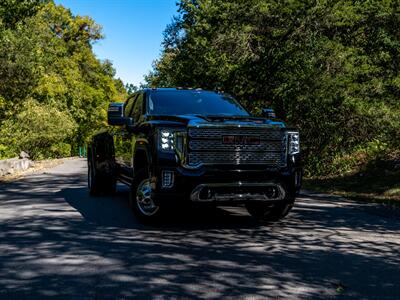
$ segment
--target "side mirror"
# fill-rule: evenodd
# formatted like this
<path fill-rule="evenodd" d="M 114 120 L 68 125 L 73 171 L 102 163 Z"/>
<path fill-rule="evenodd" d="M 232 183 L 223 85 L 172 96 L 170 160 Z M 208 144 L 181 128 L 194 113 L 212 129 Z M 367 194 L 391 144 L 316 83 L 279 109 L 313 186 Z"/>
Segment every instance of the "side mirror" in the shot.
<path fill-rule="evenodd" d="M 110 125 L 114 125 L 121 126 L 125 124 L 124 116 L 123 113 L 124 107 L 124 103 L 123 103 L 113 102 L 115 103 L 110 103 L 107 114 L 108 120 L 108 124 Z"/>
<path fill-rule="evenodd" d="M 266 118 L 272 119 L 276 118 L 276 116 L 274 110 L 271 108 L 265 108 L 263 109 L 262 110 L 262 116 Z"/>
<path fill-rule="evenodd" d="M 108 110 L 107 116 L 108 118 L 108 123 L 109 125 L 120 126 L 126 125 L 128 126 L 132 126 L 133 124 L 133 119 L 128 117 L 124 117 L 124 103 L 114 102 L 109 105 Z"/>

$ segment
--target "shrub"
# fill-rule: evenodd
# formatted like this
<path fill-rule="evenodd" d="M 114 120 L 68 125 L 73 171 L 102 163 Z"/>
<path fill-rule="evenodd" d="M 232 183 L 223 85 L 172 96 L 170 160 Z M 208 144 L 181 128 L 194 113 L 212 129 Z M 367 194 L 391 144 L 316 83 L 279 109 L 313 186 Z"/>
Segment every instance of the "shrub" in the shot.
<path fill-rule="evenodd" d="M 62 112 L 50 105 L 40 104 L 36 101 L 31 99 L 24 103 L 20 112 L 14 117 L 4 121 L 1 130 L 0 144 L 6 144 L 16 154 L 22 150 L 28 152 L 33 159 L 37 159 L 51 157 L 57 157 L 70 154 L 71 148 L 67 141 L 72 138 L 77 127 L 75 122 L 68 112 Z"/>

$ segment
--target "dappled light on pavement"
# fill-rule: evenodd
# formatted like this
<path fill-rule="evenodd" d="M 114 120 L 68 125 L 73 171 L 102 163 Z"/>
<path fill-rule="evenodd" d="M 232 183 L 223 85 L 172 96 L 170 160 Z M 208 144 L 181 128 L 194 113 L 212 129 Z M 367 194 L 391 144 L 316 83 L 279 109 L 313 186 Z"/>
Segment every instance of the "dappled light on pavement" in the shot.
<path fill-rule="evenodd" d="M 128 188 L 119 185 L 117 195 L 113 197 L 90 197 L 86 187 L 86 169 L 84 160 L 67 160 L 64 164 L 44 173 L 32 175 L 12 183 L 0 184 L 0 297 L 41 297 L 50 296 L 78 298 L 116 298 L 153 296 L 199 298 L 241 297 L 322 298 L 353 298 L 400 299 L 400 220 L 396 213 L 387 213 L 380 206 L 369 206 L 319 195 L 302 195 L 291 214 L 281 222 L 270 224 L 257 224 L 242 208 L 210 209 L 196 209 L 189 212 L 179 211 L 152 226 L 139 224 L 128 207 Z"/>

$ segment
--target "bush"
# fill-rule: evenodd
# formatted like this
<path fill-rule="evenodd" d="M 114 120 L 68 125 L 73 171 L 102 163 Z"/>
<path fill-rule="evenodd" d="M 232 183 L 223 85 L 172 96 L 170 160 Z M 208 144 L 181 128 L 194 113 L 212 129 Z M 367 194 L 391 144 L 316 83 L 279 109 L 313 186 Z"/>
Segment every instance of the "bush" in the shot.
<path fill-rule="evenodd" d="M 53 144 L 50 148 L 51 152 L 50 156 L 59 158 L 63 157 L 67 157 L 71 156 L 71 145 L 66 143 L 60 142 L 59 143 Z"/>
<path fill-rule="evenodd" d="M 10 150 L 6 145 L 0 144 L 0 159 L 5 159 L 10 158 L 16 155 L 15 154 L 12 150 Z"/>
<path fill-rule="evenodd" d="M 1 130 L 0 144 L 6 144 L 9 149 L 16 155 L 22 150 L 28 152 L 32 159 L 37 159 L 70 155 L 71 147 L 68 142 L 73 136 L 77 127 L 76 123 L 70 115 L 66 112 L 62 112 L 50 105 L 40 104 L 34 100 L 30 99 L 23 106 L 20 112 L 13 118 L 4 121 Z"/>

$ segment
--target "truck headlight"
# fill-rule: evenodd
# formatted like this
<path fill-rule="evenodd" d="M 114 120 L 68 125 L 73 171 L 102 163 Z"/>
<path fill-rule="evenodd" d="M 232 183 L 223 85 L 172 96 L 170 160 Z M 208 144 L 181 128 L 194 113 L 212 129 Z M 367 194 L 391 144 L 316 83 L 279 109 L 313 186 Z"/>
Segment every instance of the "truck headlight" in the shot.
<path fill-rule="evenodd" d="M 288 151 L 289 155 L 292 155 L 300 153 L 300 142 L 299 133 L 297 132 L 288 132 Z"/>
<path fill-rule="evenodd" d="M 162 129 L 161 131 L 160 129 L 159 140 L 159 145 L 161 150 L 163 151 L 170 152 L 174 151 L 174 133 L 172 130 L 168 129 Z"/>

